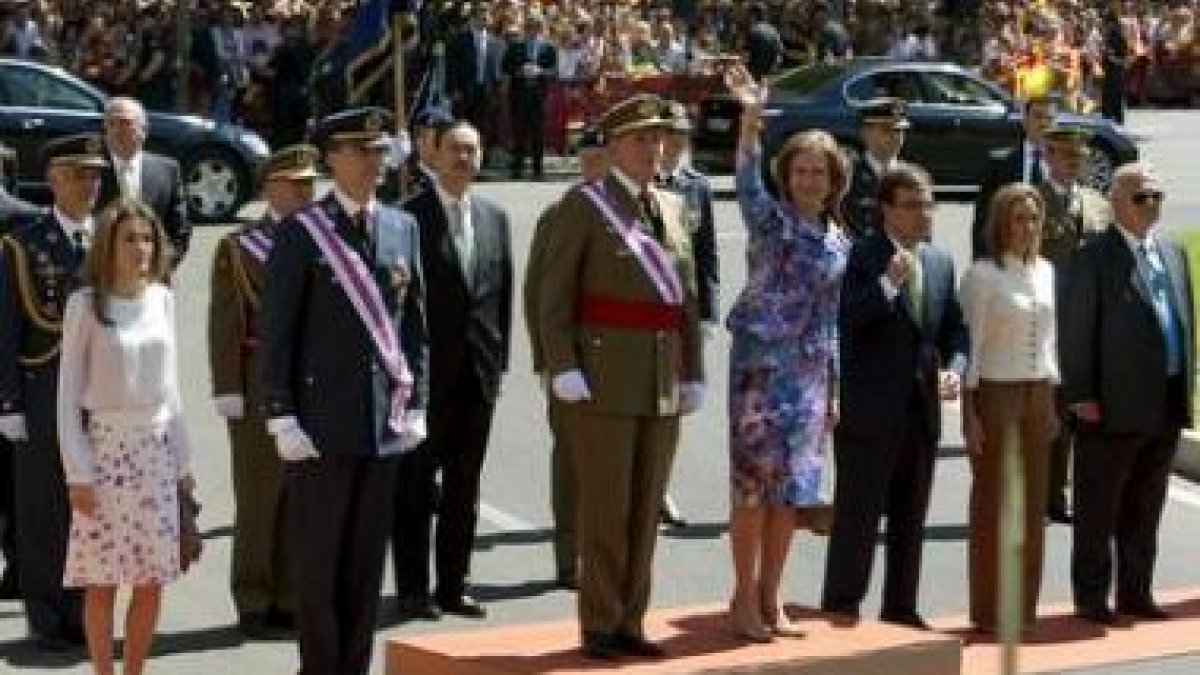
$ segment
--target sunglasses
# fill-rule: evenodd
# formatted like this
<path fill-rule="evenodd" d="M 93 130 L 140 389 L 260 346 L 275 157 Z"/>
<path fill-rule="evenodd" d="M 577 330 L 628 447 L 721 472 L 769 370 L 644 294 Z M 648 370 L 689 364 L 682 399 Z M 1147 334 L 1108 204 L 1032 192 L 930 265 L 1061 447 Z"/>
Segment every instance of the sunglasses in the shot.
<path fill-rule="evenodd" d="M 1158 203 L 1161 203 L 1164 199 L 1164 193 L 1160 191 L 1140 191 L 1132 194 L 1131 200 L 1134 204 L 1141 205 L 1145 205 L 1151 201 Z"/>

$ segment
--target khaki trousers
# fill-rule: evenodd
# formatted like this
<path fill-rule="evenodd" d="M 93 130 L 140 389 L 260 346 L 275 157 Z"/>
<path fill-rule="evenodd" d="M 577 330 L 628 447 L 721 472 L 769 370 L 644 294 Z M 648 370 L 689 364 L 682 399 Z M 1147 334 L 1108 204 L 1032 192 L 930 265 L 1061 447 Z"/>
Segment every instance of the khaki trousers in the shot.
<path fill-rule="evenodd" d="M 1003 492 L 1003 451 L 1010 446 L 1019 453 L 1020 477 L 1024 497 L 1023 610 L 1022 625 L 1027 625 L 1035 617 L 1042 576 L 1044 535 L 1050 447 L 1058 426 L 1054 405 L 1054 389 L 1048 381 L 1001 382 L 981 381 L 974 395 L 984 437 L 982 453 L 970 456 L 972 479 L 969 502 L 969 557 L 970 621 L 983 630 L 994 630 L 997 626 L 1001 503 Z"/>
<path fill-rule="evenodd" d="M 652 581 L 652 566 L 657 536 L 658 513 L 666 488 L 681 426 L 678 416 L 649 416 L 608 415 L 585 411 L 576 405 L 562 405 L 576 481 L 580 578 L 578 609 L 582 630 L 586 633 L 623 633 L 642 636 L 642 620 L 648 607 Z"/>

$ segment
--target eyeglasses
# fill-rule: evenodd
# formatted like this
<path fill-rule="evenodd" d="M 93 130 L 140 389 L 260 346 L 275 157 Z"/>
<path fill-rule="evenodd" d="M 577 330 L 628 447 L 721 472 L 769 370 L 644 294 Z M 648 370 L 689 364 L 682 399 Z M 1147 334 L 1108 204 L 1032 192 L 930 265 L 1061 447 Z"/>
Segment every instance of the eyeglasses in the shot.
<path fill-rule="evenodd" d="M 1139 191 L 1132 194 L 1131 199 L 1132 203 L 1139 205 L 1145 205 L 1151 201 L 1158 203 L 1161 203 L 1164 199 L 1165 194 L 1161 191 Z"/>

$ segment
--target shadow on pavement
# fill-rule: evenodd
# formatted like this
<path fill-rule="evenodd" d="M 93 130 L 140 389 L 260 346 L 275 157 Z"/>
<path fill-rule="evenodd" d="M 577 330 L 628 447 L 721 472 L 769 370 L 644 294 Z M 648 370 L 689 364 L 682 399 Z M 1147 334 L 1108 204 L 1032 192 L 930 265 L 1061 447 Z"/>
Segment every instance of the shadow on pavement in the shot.
<path fill-rule="evenodd" d="M 37 647 L 32 640 L 20 638 L 12 641 L 0 642 L 0 658 L 9 665 L 16 668 L 61 669 L 72 669 L 87 661 L 87 655 L 85 650 L 82 646 L 68 651 L 60 652 L 49 652 Z"/>
<path fill-rule="evenodd" d="M 244 637 L 235 624 L 215 626 L 198 629 L 156 634 L 154 642 L 154 656 L 162 656 L 171 654 L 204 652 L 239 647 L 245 642 Z"/>

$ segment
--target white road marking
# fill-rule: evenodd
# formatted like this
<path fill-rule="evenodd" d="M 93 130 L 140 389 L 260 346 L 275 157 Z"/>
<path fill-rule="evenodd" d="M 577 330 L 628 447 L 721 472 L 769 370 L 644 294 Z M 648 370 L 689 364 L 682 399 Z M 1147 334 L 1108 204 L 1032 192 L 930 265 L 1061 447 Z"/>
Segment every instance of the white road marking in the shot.
<path fill-rule="evenodd" d="M 536 529 L 534 525 L 517 517 L 507 513 L 485 502 L 481 502 L 479 508 L 479 517 L 503 532 L 511 532 L 528 531 Z"/>
<path fill-rule="evenodd" d="M 1200 509 L 1200 490 L 1198 490 L 1188 482 L 1182 479 L 1173 476 L 1168 487 L 1168 497 L 1173 500 L 1194 508 Z"/>

